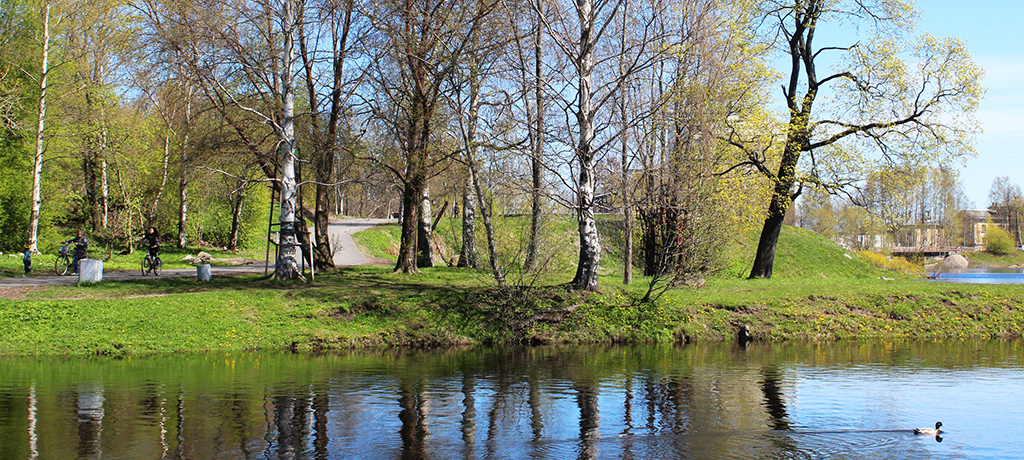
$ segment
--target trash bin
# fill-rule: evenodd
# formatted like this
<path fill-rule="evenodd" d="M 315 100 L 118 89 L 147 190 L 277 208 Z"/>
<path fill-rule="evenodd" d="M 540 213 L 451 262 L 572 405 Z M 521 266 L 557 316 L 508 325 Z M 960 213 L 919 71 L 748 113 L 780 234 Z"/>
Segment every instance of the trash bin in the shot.
<path fill-rule="evenodd" d="M 82 259 L 79 263 L 79 282 L 85 282 L 94 283 L 102 281 L 103 269 L 103 260 L 99 259 Z"/>
<path fill-rule="evenodd" d="M 211 278 L 211 264 L 196 264 L 197 272 L 197 281 L 209 281 Z"/>

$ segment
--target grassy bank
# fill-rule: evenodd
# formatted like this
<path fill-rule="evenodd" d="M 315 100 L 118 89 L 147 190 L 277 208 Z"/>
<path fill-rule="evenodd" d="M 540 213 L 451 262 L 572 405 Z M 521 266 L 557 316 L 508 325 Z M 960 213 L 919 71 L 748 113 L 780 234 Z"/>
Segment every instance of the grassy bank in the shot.
<path fill-rule="evenodd" d="M 311 284 L 281 283 L 256 277 L 215 278 L 208 284 L 186 279 L 105 282 L 89 286 L 6 290 L 0 300 L 0 355 L 126 355 L 146 353 L 293 348 L 300 350 L 401 346 L 452 346 L 506 342 L 555 343 L 662 342 L 733 340 L 738 329 L 747 325 L 757 340 L 830 340 L 885 337 L 930 339 L 1017 338 L 1024 328 L 1020 286 L 962 285 L 933 283 L 884 271 L 808 232 L 786 228 L 773 280 L 744 280 L 741 268 L 709 280 L 705 288 L 670 291 L 653 304 L 638 303 L 645 287 L 642 279 L 632 286 L 622 286 L 613 269 L 602 278 L 602 293 L 577 294 L 557 285 L 531 289 L 496 290 L 485 273 L 448 268 L 429 269 L 414 277 L 391 274 L 390 267 L 361 267 L 320 276 Z"/>

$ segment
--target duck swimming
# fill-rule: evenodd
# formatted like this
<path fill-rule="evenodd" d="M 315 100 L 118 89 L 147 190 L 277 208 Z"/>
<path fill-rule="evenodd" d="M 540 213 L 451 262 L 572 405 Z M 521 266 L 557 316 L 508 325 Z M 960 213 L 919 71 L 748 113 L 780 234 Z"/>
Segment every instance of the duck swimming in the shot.
<path fill-rule="evenodd" d="M 930 428 L 915 428 L 913 431 L 914 434 L 921 435 L 938 436 L 941 432 L 940 427 L 942 426 L 942 422 L 936 422 L 934 429 Z"/>

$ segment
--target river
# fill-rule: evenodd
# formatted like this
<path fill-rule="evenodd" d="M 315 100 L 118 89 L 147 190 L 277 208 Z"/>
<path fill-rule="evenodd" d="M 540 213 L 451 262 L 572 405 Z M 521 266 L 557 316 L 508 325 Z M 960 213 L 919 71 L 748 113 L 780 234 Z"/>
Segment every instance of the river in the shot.
<path fill-rule="evenodd" d="M 933 279 L 937 281 L 965 283 L 990 284 L 1024 284 L 1024 269 L 997 268 L 995 269 L 978 268 L 974 269 L 956 269 L 940 273 L 933 275 Z"/>
<path fill-rule="evenodd" d="M 211 354 L 114 359 L 0 358 L 0 459 L 512 459 L 587 459 L 1020 458 L 1024 440 L 1024 365 L 1021 341 L 876 342 L 753 344 L 745 348 L 735 344 L 493 348 L 452 351 L 398 351 L 317 355 L 278 353 Z M 944 425 L 941 438 L 912 435 L 913 427 L 929 427 L 941 419 Z"/>

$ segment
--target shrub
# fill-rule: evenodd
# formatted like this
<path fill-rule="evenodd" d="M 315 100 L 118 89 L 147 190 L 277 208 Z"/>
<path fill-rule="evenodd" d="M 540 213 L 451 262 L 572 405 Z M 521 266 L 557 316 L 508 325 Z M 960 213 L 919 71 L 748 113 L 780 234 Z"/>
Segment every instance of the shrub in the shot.
<path fill-rule="evenodd" d="M 859 251 L 857 254 L 876 267 L 909 275 L 922 275 L 924 271 L 923 266 L 901 257 L 888 257 L 879 253 L 868 251 Z"/>
<path fill-rule="evenodd" d="M 1014 249 L 1014 243 L 1010 234 L 1006 231 L 994 225 L 990 224 L 985 237 L 986 249 L 989 253 L 996 255 L 1007 255 L 1012 253 Z"/>

